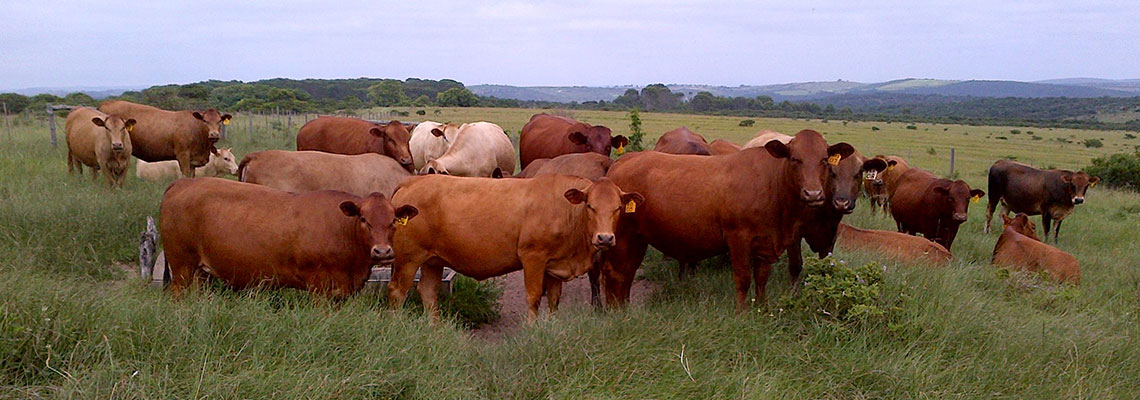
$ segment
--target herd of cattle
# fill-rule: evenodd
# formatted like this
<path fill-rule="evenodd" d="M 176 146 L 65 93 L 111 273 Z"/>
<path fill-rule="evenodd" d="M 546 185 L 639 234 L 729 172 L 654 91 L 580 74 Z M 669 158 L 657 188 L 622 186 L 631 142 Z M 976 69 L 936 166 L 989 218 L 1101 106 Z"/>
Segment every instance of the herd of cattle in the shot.
<path fill-rule="evenodd" d="M 123 101 L 109 101 L 95 109 L 75 108 L 67 118 L 68 167 L 103 170 L 111 186 L 122 186 L 133 154 L 139 178 L 155 180 L 182 177 L 168 187 L 161 202 L 161 236 L 171 273 L 170 289 L 177 295 L 194 282 L 212 275 L 239 289 L 252 286 L 293 287 L 338 298 L 360 291 L 375 264 L 393 266 L 393 277 L 387 293 L 393 307 L 403 304 L 417 271 L 423 275 L 417 288 L 428 311 L 437 316 L 437 298 L 444 266 L 479 280 L 522 270 L 531 319 L 537 315 L 541 296 L 556 310 L 563 282 L 588 274 L 595 305 L 621 306 L 628 303 L 632 281 L 650 245 L 680 263 L 680 277 L 702 260 L 724 253 L 730 255 L 738 309 L 746 308 L 753 283 L 756 297 L 763 300 L 771 265 L 785 252 L 794 283 L 802 270 L 801 241 L 822 258 L 838 246 L 903 261 L 948 262 L 959 226 L 966 221 L 968 205 L 986 194 L 961 180 L 942 179 L 895 156 L 866 157 L 847 143 L 830 144 L 816 131 L 804 130 L 793 136 L 763 130 L 744 146 L 721 140 L 710 142 L 684 127 L 663 134 L 652 151 L 630 153 L 611 161 L 611 150 L 622 155 L 629 141 L 606 128 L 555 115 L 535 114 L 521 130 L 518 151 L 500 126 L 490 123 L 376 123 L 359 119 L 322 116 L 305 124 L 297 134 L 297 150 L 251 152 L 237 164 L 231 151 L 214 147 L 232 116 L 215 111 L 168 111 Z M 1079 283 L 1079 265 L 1074 257 L 1041 241 L 1027 215 L 1041 215 L 1046 240 L 1054 220 L 1054 244 L 1062 222 L 1098 180 L 1081 172 L 1044 170 L 1003 159 L 990 168 L 986 233 L 997 204 L 1005 226 L 994 250 L 994 265 L 1046 272 L 1059 281 Z M 897 222 L 898 232 L 862 229 L 841 223 L 854 209 L 860 195 Z M 237 181 L 195 175 L 237 174 Z M 516 158 L 523 169 L 515 174 Z"/>

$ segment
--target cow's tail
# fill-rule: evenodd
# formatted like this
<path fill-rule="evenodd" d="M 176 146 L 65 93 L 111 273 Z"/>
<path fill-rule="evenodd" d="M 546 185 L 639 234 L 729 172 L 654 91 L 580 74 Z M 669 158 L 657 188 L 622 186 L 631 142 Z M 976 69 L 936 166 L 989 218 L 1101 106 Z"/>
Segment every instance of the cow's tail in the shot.
<path fill-rule="evenodd" d="M 238 168 L 238 180 L 241 182 L 247 182 L 247 173 L 248 165 L 255 157 L 255 153 L 246 155 L 240 162 Z"/>
<path fill-rule="evenodd" d="M 989 169 L 988 178 L 988 190 L 987 215 L 992 215 L 999 202 L 1001 201 L 1003 195 L 1003 191 L 1006 186 L 1006 174 L 998 168 L 998 165 L 994 165 Z"/>

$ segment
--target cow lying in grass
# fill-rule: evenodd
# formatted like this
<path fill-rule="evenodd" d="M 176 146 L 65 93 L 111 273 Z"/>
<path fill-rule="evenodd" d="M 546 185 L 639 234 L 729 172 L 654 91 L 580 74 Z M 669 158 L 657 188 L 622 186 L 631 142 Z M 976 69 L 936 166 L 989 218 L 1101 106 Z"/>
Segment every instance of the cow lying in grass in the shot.
<path fill-rule="evenodd" d="M 1020 213 L 1012 218 L 1006 215 L 1001 215 L 1003 222 L 1003 233 L 999 238 L 994 250 L 992 261 L 994 265 L 1015 269 L 1031 271 L 1046 271 L 1055 281 L 1079 284 L 1080 276 L 1080 269 L 1078 261 L 1072 255 L 1040 241 L 1035 232 L 1036 227 L 1029 219 L 1028 214 Z"/>

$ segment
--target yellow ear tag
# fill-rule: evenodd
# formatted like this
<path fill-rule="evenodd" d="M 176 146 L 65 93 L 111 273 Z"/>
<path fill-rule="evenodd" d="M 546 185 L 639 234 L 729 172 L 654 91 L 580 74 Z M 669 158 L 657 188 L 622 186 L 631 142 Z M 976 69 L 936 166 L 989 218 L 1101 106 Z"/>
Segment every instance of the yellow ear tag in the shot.
<path fill-rule="evenodd" d="M 980 200 L 981 196 L 975 196 L 971 197 L 971 203 L 976 203 Z"/>
<path fill-rule="evenodd" d="M 616 151 L 618 155 L 622 155 L 624 152 L 624 144 L 619 144 L 619 145 Z"/>
<path fill-rule="evenodd" d="M 224 124 L 222 125 L 228 125 L 230 123 L 230 119 L 226 118 L 228 119 L 223 119 L 222 123 Z"/>
<path fill-rule="evenodd" d="M 132 125 L 128 126 L 127 126 L 126 130 L 128 133 L 133 132 L 133 130 L 134 126 Z"/>
<path fill-rule="evenodd" d="M 1089 187 L 1092 188 L 1090 187 L 1095 187 L 1097 183 L 1098 182 L 1090 182 L 1090 183 Z"/>
<path fill-rule="evenodd" d="M 626 204 L 625 208 L 625 212 L 628 213 L 634 213 L 636 209 L 636 203 L 632 200 Z"/>
<path fill-rule="evenodd" d="M 894 168 L 894 165 L 888 165 L 887 169 L 886 170 L 888 171 Z"/>
<path fill-rule="evenodd" d="M 829 164 L 834 166 L 838 165 L 842 157 L 842 155 L 838 154 L 834 154 L 836 155 L 833 155 L 828 158 L 828 162 Z"/>
<path fill-rule="evenodd" d="M 405 226 L 408 222 L 409 221 L 409 217 L 399 217 L 401 218 L 397 218 L 395 222 L 400 226 Z"/>

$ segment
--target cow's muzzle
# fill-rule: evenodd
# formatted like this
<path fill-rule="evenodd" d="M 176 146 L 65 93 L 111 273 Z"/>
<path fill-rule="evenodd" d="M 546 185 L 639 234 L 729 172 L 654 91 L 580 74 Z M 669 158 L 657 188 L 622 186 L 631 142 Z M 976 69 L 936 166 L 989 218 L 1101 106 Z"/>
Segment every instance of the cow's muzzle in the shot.
<path fill-rule="evenodd" d="M 612 247 L 615 243 L 615 235 L 611 233 L 604 234 L 596 234 L 592 242 L 593 246 L 600 249 L 608 249 Z"/>
<path fill-rule="evenodd" d="M 952 217 L 954 221 L 963 222 L 967 220 L 967 214 L 963 213 L 955 213 Z"/>
<path fill-rule="evenodd" d="M 373 262 L 383 265 L 391 265 L 394 260 L 394 252 L 390 246 L 381 247 L 377 246 L 372 247 L 370 256 Z"/>
<path fill-rule="evenodd" d="M 221 136 L 219 132 L 212 132 L 208 133 L 208 139 L 209 139 L 211 143 L 218 142 L 216 141 L 220 140 Z"/>
<path fill-rule="evenodd" d="M 1084 202 L 1084 198 L 1082 197 L 1075 197 L 1071 200 L 1074 205 L 1078 205 L 1083 203 Z"/>
<path fill-rule="evenodd" d="M 855 208 L 855 202 L 851 201 L 848 199 L 835 199 L 833 202 L 834 208 L 844 214 L 849 214 L 853 212 Z"/>
<path fill-rule="evenodd" d="M 120 152 L 124 150 L 125 147 L 123 143 L 113 143 L 111 146 L 112 150 L 116 152 Z"/>
<path fill-rule="evenodd" d="M 807 190 L 805 189 L 801 191 L 801 199 L 806 202 L 810 206 L 818 206 L 823 204 L 825 200 L 823 194 L 821 190 Z"/>

